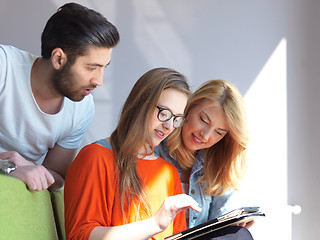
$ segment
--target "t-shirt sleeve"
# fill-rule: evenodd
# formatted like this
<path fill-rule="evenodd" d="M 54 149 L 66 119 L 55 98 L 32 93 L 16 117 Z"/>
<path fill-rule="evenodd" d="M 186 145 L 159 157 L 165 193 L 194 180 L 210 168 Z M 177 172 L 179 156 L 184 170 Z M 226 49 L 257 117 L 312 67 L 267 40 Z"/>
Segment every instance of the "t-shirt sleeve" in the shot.
<path fill-rule="evenodd" d="M 114 198 L 115 184 L 113 151 L 105 148 L 97 144 L 92 144 L 85 147 L 81 150 L 69 169 L 66 178 L 64 191 L 65 201 L 65 222 L 67 239 L 78 240 L 88 239 L 93 229 L 98 226 L 110 226 L 111 222 L 111 216 Z"/>

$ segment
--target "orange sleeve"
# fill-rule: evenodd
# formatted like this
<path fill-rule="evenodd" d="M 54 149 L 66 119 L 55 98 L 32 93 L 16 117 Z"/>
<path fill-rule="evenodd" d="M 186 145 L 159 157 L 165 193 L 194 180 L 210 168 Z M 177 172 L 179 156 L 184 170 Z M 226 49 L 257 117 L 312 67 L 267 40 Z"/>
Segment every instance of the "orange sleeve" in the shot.
<path fill-rule="evenodd" d="M 89 237 L 93 229 L 98 226 L 110 226 L 111 220 L 111 214 L 113 205 L 115 189 L 114 162 L 113 151 L 96 144 L 90 144 L 81 150 L 71 165 L 67 173 L 64 190 L 65 204 L 65 222 L 67 239 L 78 240 L 87 240 Z"/>
<path fill-rule="evenodd" d="M 143 181 L 146 185 L 148 189 L 148 198 L 152 206 L 155 213 L 162 205 L 164 200 L 169 196 L 177 195 L 182 193 L 182 188 L 180 180 L 179 174 L 175 166 L 160 157 L 158 160 L 154 161 L 147 160 L 139 161 L 137 166 L 139 174 Z M 150 239 L 156 240 L 160 240 L 173 234 L 177 233 L 186 229 L 186 225 L 185 212 L 183 211 L 178 214 L 172 222 L 163 232 L 159 233 Z"/>
<path fill-rule="evenodd" d="M 176 216 L 173 222 L 173 234 L 179 233 L 180 232 L 186 230 L 186 218 L 185 211 L 182 211 Z M 175 173 L 173 177 L 174 191 L 174 195 L 181 194 L 183 193 L 181 183 L 180 177 L 178 172 L 176 168 L 174 173 Z"/>

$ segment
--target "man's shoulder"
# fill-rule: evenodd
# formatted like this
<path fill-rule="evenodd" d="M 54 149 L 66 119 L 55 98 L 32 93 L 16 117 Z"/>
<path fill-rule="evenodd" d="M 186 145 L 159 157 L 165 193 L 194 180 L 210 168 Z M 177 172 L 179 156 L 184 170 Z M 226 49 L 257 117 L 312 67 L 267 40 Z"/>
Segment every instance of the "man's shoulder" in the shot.
<path fill-rule="evenodd" d="M 21 50 L 13 46 L 0 44 L 0 55 L 5 55 L 7 60 L 7 61 L 14 60 L 16 63 L 20 61 L 23 62 L 32 62 L 34 61 L 36 57 L 30 53 L 27 52 L 23 50 Z"/>
<path fill-rule="evenodd" d="M 16 47 L 8 45 L 0 44 L 0 49 L 4 52 L 13 52 L 18 50 L 20 50 L 16 48 Z"/>
<path fill-rule="evenodd" d="M 18 49 L 15 47 L 10 45 L 0 44 L 0 48 L 1 48 L 5 51 L 12 51 Z"/>
<path fill-rule="evenodd" d="M 22 55 L 20 54 L 25 55 L 29 55 L 31 54 L 23 50 L 19 49 L 16 47 L 9 45 L 0 44 L 0 47 L 2 50 L 4 52 L 11 55 L 13 54 Z"/>
<path fill-rule="evenodd" d="M 20 50 L 15 47 L 7 45 L 0 45 L 0 93 L 4 88 L 4 86 L 8 85 L 7 89 L 10 89 L 9 85 L 6 84 L 9 82 L 18 82 L 19 86 L 23 81 L 20 79 L 30 79 L 30 72 L 32 65 L 36 58 L 35 56 L 24 51 Z M 20 88 L 26 90 L 27 88 Z M 12 83 L 9 84 L 13 86 Z M 27 81 L 24 82 L 27 83 Z"/>

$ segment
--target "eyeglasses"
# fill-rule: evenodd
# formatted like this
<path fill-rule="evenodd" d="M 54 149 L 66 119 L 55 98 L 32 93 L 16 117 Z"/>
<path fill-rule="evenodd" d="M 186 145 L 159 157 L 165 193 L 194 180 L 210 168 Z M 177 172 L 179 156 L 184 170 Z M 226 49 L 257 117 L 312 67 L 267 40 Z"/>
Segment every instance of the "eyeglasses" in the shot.
<path fill-rule="evenodd" d="M 185 122 L 186 122 L 186 118 L 182 116 L 177 116 L 175 115 L 168 109 L 157 106 L 157 107 L 159 110 L 158 114 L 157 115 L 158 120 L 162 122 L 166 122 L 170 120 L 173 116 L 173 126 L 174 128 L 178 128 L 182 127 Z"/>

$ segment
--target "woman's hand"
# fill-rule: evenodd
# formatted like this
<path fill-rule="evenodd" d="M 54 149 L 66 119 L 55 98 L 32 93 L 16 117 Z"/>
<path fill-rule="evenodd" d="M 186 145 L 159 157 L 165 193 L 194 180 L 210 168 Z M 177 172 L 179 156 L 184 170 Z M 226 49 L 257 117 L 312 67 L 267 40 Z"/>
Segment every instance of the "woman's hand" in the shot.
<path fill-rule="evenodd" d="M 189 208 L 190 208 L 198 212 L 202 211 L 198 204 L 193 198 L 188 195 L 184 194 L 178 194 L 180 195 L 171 196 L 167 198 L 166 199 L 161 206 L 155 215 L 152 217 L 155 222 L 159 227 L 160 232 L 161 231 L 165 230 L 168 226 L 173 220 L 178 213 Z"/>
<path fill-rule="evenodd" d="M 188 208 L 191 208 L 196 211 L 200 212 L 202 208 L 199 208 L 198 203 L 191 197 L 185 194 L 178 195 L 167 197 L 155 215 L 148 219 L 135 222 L 118 226 L 106 227 L 95 227 L 91 232 L 89 240 L 106 240 L 110 239 L 125 240 L 129 239 L 132 240 L 146 240 L 159 233 L 165 230 L 173 220 L 178 213 Z"/>
<path fill-rule="evenodd" d="M 251 221 L 250 221 L 246 223 L 240 223 L 239 226 L 244 227 L 248 229 L 254 224 L 254 220 L 253 220 Z"/>

